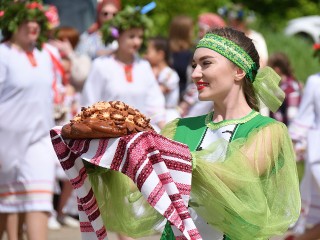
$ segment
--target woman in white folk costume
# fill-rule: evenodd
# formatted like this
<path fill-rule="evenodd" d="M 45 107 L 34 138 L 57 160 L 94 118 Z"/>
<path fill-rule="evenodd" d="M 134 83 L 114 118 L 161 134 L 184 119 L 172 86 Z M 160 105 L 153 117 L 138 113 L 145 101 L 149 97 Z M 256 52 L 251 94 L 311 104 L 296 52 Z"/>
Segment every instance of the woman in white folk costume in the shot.
<path fill-rule="evenodd" d="M 118 48 L 112 55 L 99 57 L 92 64 L 92 68 L 86 81 L 82 92 L 81 101 L 81 106 L 88 106 L 99 101 L 122 101 L 135 108 L 151 119 L 151 123 L 158 133 L 165 124 L 165 99 L 157 82 L 149 62 L 143 59 L 139 55 L 139 51 L 148 32 L 151 23 L 149 18 L 145 14 L 141 14 L 140 9 L 129 6 L 127 6 L 112 19 L 104 24 L 101 29 L 104 41 L 107 42 L 118 41 Z M 110 174 L 114 180 L 119 182 L 118 178 L 122 179 L 126 178 L 115 172 Z M 114 232 L 119 232 L 117 228 L 111 228 Z M 127 237 L 119 236 L 120 239 L 127 239 Z M 122 196 L 117 190 L 117 195 Z M 116 225 L 116 221 L 112 219 Z"/>
<path fill-rule="evenodd" d="M 162 131 L 164 135 L 180 142 L 187 144 L 193 155 L 193 165 L 191 198 L 189 203 L 191 215 L 203 239 L 268 239 L 273 236 L 282 234 L 298 219 L 300 207 L 300 198 L 298 186 L 298 180 L 292 144 L 285 125 L 270 118 L 260 115 L 258 107 L 258 97 L 274 112 L 281 105 L 284 94 L 278 86 L 280 78 L 271 68 L 267 67 L 260 69 L 259 56 L 251 39 L 246 37 L 244 33 L 230 28 L 217 28 L 208 33 L 199 42 L 194 53 L 192 78 L 197 86 L 200 100 L 210 100 L 214 102 L 214 111 L 202 116 L 180 119 L 175 120 Z M 167 224 L 161 239 L 174 239 L 170 226 Z"/>
<path fill-rule="evenodd" d="M 148 17 L 132 7 L 128 6 L 117 14 L 113 19 L 104 24 L 101 30 L 105 41 L 108 42 L 112 39 L 117 39 L 119 46 L 115 53 L 109 56 L 105 56 L 95 59 L 92 65 L 92 69 L 82 91 L 81 102 L 81 106 L 88 106 L 98 101 L 108 101 L 117 100 L 122 101 L 138 109 L 144 114 L 151 119 L 153 126 L 159 130 L 162 128 L 165 122 L 165 101 L 164 97 L 152 71 L 150 64 L 145 60 L 139 57 L 138 53 L 146 36 L 150 22 Z"/>
<path fill-rule="evenodd" d="M 305 169 L 302 181 L 300 187 L 302 202 L 302 208 L 300 217 L 292 231 L 298 236 L 294 237 L 292 236 L 287 240 L 298 240 L 319 239 L 320 235 L 320 155 L 319 151 L 320 135 L 320 73 L 316 73 L 308 77 L 304 90 L 298 112 L 289 127 L 289 132 L 294 144 L 297 155 L 300 155 L 305 161 Z M 320 47 L 318 44 L 314 46 L 315 51 L 315 55 L 318 59 L 320 56 Z"/>
<path fill-rule="evenodd" d="M 0 129 L 0 238 L 5 230 L 9 239 L 22 239 L 22 229 L 18 229 L 18 223 L 25 221 L 28 239 L 42 240 L 47 238 L 47 222 L 49 214 L 52 210 L 52 203 L 54 183 L 56 157 L 50 140 L 49 131 L 54 125 L 53 116 L 53 92 L 52 87 L 53 79 L 52 64 L 49 54 L 40 48 L 45 40 L 45 32 L 47 28 L 47 20 L 42 5 L 37 2 L 30 2 L 11 2 L 5 7 L 4 12 L 0 18 L 0 25 L 4 38 L 0 46 L 0 112 L 1 116 Z"/>

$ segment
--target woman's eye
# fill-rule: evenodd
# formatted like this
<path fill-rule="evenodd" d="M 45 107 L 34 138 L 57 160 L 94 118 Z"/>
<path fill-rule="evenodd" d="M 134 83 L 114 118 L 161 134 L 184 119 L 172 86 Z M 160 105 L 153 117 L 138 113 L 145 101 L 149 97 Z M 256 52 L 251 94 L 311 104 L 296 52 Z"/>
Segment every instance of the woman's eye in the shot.
<path fill-rule="evenodd" d="M 202 64 L 205 66 L 210 64 L 212 62 L 208 61 L 204 61 Z"/>
<path fill-rule="evenodd" d="M 194 70 L 196 68 L 197 64 L 192 64 L 191 66 Z"/>

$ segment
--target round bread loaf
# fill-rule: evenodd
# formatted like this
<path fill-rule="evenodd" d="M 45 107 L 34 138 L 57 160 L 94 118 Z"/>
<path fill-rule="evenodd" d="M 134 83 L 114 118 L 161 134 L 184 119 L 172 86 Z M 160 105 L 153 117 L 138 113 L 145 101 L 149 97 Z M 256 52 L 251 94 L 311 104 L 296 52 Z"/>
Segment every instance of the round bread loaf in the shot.
<path fill-rule="evenodd" d="M 108 101 L 110 102 L 100 101 L 89 107 L 82 107 L 81 112 L 74 117 L 70 122 L 62 127 L 61 135 L 65 138 L 72 139 L 113 138 L 143 131 L 155 131 L 150 124 L 150 119 L 146 118 L 139 110 L 133 108 L 121 101 Z"/>

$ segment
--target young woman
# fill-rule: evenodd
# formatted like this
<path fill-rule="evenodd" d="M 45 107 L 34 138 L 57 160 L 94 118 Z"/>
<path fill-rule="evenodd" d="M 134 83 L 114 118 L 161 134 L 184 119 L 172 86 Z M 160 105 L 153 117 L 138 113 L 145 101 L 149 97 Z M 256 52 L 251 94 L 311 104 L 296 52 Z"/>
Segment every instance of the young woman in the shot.
<path fill-rule="evenodd" d="M 259 114 L 258 97 L 262 99 L 267 106 L 274 111 L 280 106 L 283 99 L 283 92 L 279 89 L 278 84 L 280 77 L 270 68 L 259 69 L 259 56 L 250 38 L 246 37 L 244 33 L 230 28 L 220 28 L 206 34 L 204 38 L 198 43 L 193 59 L 193 69 L 192 78 L 197 87 L 200 101 L 214 101 L 214 111 L 202 116 L 175 120 L 167 125 L 163 131 L 164 135 L 177 141 L 187 144 L 193 156 L 193 166 L 191 196 L 189 203 L 191 215 L 203 239 L 268 239 L 273 236 L 280 235 L 286 231 L 289 226 L 297 220 L 300 210 L 300 199 L 295 161 L 292 145 L 285 125 L 272 119 Z M 161 239 L 175 239 L 169 224 L 167 224 Z"/>
<path fill-rule="evenodd" d="M 138 52 L 142 45 L 149 22 L 147 16 L 141 14 L 133 8 L 129 6 L 117 14 L 116 17 L 106 24 L 103 28 L 104 39 L 108 39 L 112 38 L 117 39 L 119 46 L 115 53 L 111 55 L 98 58 L 93 62 L 92 69 L 82 91 L 81 106 L 88 106 L 98 101 L 105 101 L 120 100 L 138 109 L 150 119 L 155 128 L 161 129 L 165 122 L 165 100 L 163 95 L 152 71 L 150 64 L 145 60 L 139 57 Z"/>
<path fill-rule="evenodd" d="M 22 228 L 18 230 L 18 223 L 26 222 L 26 231 L 28 239 L 38 240 L 47 239 L 47 221 L 53 205 L 52 200 L 53 196 L 55 169 L 55 156 L 48 132 L 54 125 L 53 118 L 53 95 L 52 84 L 54 79 L 52 62 L 48 53 L 40 50 L 45 37 L 47 22 L 42 5 L 36 2 L 30 3 L 15 2 L 9 5 L 0 19 L 0 27 L 3 31 L 4 41 L 0 46 L 0 112 L 1 116 L 0 129 L 0 239 L 5 229 L 8 239 L 22 239 Z"/>

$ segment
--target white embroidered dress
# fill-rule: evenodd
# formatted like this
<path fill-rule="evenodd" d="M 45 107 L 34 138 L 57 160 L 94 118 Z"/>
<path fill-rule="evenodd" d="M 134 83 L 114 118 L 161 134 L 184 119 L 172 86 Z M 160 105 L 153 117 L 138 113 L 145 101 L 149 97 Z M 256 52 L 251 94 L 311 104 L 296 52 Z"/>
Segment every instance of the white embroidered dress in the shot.
<path fill-rule="evenodd" d="M 292 139 L 297 141 L 296 147 L 304 147 L 306 142 L 307 146 L 305 157 L 305 170 L 302 182 L 300 188 L 302 200 L 302 210 L 301 215 L 296 226 L 296 231 L 301 233 L 309 225 L 313 225 L 320 222 L 320 153 L 319 149 L 320 145 L 320 73 L 309 76 L 307 81 L 297 115 L 290 126 L 289 131 Z"/>
<path fill-rule="evenodd" d="M 34 49 L 33 53 L 37 66 L 33 67 L 29 61 L 27 55 L 23 52 L 13 48 L 4 43 L 0 45 L 0 117 L 1 115 L 0 127 L 0 212 L 50 211 L 52 208 L 52 197 L 54 182 L 55 161 L 56 157 L 50 139 L 49 130 L 54 126 L 53 117 L 53 93 L 51 85 L 53 80 L 51 60 L 47 52 Z"/>

